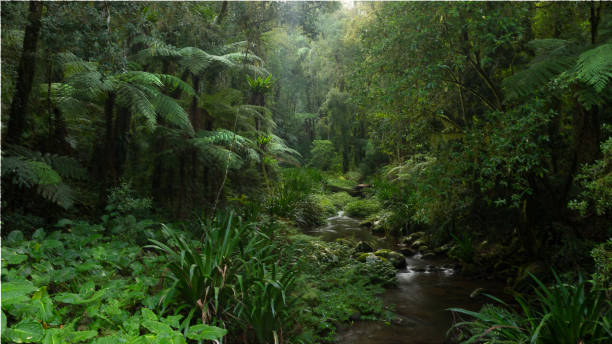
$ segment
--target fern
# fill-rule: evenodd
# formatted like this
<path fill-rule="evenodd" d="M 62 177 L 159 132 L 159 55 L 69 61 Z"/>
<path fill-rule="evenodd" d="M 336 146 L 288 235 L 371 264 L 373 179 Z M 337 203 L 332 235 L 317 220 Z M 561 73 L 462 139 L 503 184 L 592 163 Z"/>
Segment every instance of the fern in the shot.
<path fill-rule="evenodd" d="M 194 131 L 188 115 L 182 107 L 172 98 L 159 92 L 152 100 L 152 103 L 158 116 L 162 117 L 165 121 L 178 127 L 186 130 L 191 135 L 193 135 Z"/>
<path fill-rule="evenodd" d="M 58 173 L 61 177 L 77 180 L 83 180 L 87 179 L 87 170 L 75 159 L 71 157 L 47 153 L 43 154 L 37 151 L 33 151 L 21 146 L 8 146 L 4 151 L 11 156 L 29 161 L 40 162 L 45 164 Z"/>
<path fill-rule="evenodd" d="M 48 200 L 61 206 L 66 209 L 70 208 L 74 203 L 74 195 L 69 186 L 63 183 L 59 174 L 50 166 L 45 162 L 28 159 L 22 156 L 2 156 L 1 171 L 3 178 L 10 178 L 11 183 L 20 187 L 35 188 L 40 195 Z"/>
<path fill-rule="evenodd" d="M 580 80 L 591 86 L 599 93 L 606 87 L 610 78 L 612 78 L 612 43 L 607 43 L 586 51 L 579 56 L 576 65 L 576 77 Z"/>

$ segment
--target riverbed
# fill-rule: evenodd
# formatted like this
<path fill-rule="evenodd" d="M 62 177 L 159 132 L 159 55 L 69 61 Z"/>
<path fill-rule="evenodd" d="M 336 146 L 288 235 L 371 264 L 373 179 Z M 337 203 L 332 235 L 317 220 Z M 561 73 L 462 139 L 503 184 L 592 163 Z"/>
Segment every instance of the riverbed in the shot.
<path fill-rule="evenodd" d="M 382 296 L 385 306 L 397 315 L 393 322 L 369 321 L 358 321 L 339 331 L 337 338 L 340 344 L 437 344 L 445 342 L 446 333 L 453 323 L 453 316 L 447 308 L 458 307 L 476 311 L 489 299 L 483 296 L 470 298 L 470 294 L 478 288 L 485 288 L 486 291 L 499 296 L 503 288 L 503 284 L 495 281 L 471 279 L 458 274 L 451 262 L 443 259 L 424 259 L 417 254 L 406 258 L 407 267 L 397 272 L 398 287 L 387 289 Z M 346 216 L 341 212 L 336 216 L 329 218 L 326 225 L 309 232 L 309 234 L 318 236 L 325 241 L 331 241 L 341 238 L 351 238 L 361 241 L 376 241 L 383 247 L 394 247 L 392 243 L 373 235 L 370 230 L 359 226 L 359 221 Z"/>

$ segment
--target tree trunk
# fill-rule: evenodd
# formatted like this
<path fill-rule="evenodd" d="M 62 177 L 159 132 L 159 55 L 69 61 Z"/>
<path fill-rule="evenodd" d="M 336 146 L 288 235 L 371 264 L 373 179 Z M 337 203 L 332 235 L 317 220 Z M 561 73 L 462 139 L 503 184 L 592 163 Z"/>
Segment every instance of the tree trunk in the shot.
<path fill-rule="evenodd" d="M 15 144 L 19 144 L 24 130 L 27 117 L 27 104 L 31 92 L 34 76 L 36 64 L 35 58 L 37 46 L 41 25 L 41 21 L 43 2 L 29 2 L 29 11 L 28 22 L 25 31 L 23 47 L 18 68 L 17 75 L 16 90 L 14 94 L 9 112 L 9 116 L 7 138 L 7 142 Z"/>

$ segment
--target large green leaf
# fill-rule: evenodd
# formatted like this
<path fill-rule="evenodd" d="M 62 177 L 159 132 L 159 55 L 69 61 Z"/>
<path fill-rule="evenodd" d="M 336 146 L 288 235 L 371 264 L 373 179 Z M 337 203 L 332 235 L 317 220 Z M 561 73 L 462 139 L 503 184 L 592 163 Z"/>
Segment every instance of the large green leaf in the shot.
<path fill-rule="evenodd" d="M 70 304 L 85 304 L 93 302 L 99 299 L 106 293 L 107 289 L 102 289 L 97 292 L 90 298 L 85 298 L 81 295 L 72 293 L 59 293 L 55 295 L 54 299 L 58 302 Z"/>
<path fill-rule="evenodd" d="M 30 281 L 24 280 L 26 281 L 12 282 L 5 282 L 1 284 L 1 291 L 2 305 L 3 307 L 8 305 L 25 302 L 29 300 L 28 294 L 32 292 L 37 290 Z"/>
<path fill-rule="evenodd" d="M 146 320 L 142 322 L 142 326 L 146 328 L 150 331 L 156 334 L 173 332 L 172 328 L 167 324 L 158 321 Z"/>
<path fill-rule="evenodd" d="M 219 327 L 202 324 L 198 324 L 200 325 L 195 325 L 189 328 L 186 335 L 189 339 L 198 340 L 217 340 L 221 338 L 227 334 L 227 330 Z"/>
<path fill-rule="evenodd" d="M 34 305 L 38 313 L 39 318 L 44 321 L 48 323 L 53 319 L 54 315 L 54 310 L 52 301 L 47 291 L 47 287 L 43 287 L 32 295 L 32 300 Z"/>
<path fill-rule="evenodd" d="M 15 327 L 7 329 L 3 332 L 3 336 L 10 341 L 17 343 L 27 343 L 38 342 L 42 340 L 44 334 L 44 330 L 41 324 L 37 322 L 33 321 L 26 321 L 18 324 Z"/>

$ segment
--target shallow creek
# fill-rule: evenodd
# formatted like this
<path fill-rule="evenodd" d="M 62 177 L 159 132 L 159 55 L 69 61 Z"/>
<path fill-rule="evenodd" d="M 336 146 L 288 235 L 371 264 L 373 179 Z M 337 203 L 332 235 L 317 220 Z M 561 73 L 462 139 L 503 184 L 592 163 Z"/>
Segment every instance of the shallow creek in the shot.
<path fill-rule="evenodd" d="M 396 320 L 388 324 L 378 321 L 358 321 L 338 333 L 338 343 L 345 344 L 434 344 L 444 343 L 446 332 L 452 324 L 452 314 L 445 309 L 452 307 L 459 307 L 477 311 L 487 299 L 481 296 L 474 299 L 470 299 L 470 293 L 478 288 L 484 288 L 490 293 L 501 296 L 503 285 L 492 281 L 468 279 L 456 273 L 449 262 L 443 260 L 423 259 L 418 255 L 406 258 L 407 268 L 397 272 L 398 286 L 387 290 L 382 296 L 385 305 L 399 316 Z M 381 247 L 393 248 L 393 244 L 372 235 L 369 229 L 360 227 L 359 221 L 345 216 L 340 212 L 337 216 L 329 218 L 326 225 L 311 231 L 307 234 L 320 236 L 324 241 L 333 241 L 338 238 L 353 238 L 357 240 L 378 241 Z"/>

